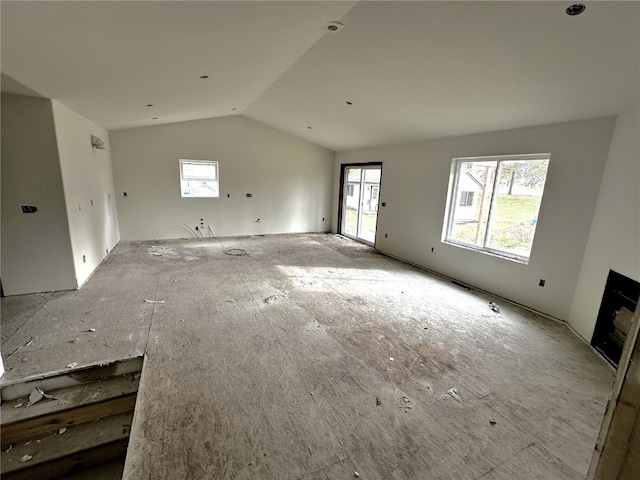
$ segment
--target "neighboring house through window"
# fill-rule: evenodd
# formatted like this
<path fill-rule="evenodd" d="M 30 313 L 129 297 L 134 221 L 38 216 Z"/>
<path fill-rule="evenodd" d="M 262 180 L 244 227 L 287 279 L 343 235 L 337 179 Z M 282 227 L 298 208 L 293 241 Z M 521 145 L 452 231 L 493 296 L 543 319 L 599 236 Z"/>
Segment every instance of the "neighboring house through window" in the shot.
<path fill-rule="evenodd" d="M 218 161 L 196 160 L 179 159 L 180 172 L 181 194 L 182 197 L 219 197 L 219 186 Z"/>
<path fill-rule="evenodd" d="M 452 165 L 452 180 L 450 184 L 446 218 L 443 227 L 443 242 L 492 254 L 524 263 L 528 263 L 533 243 L 547 172 L 550 154 L 463 158 L 454 159 Z"/>
<path fill-rule="evenodd" d="M 465 207 L 468 206 L 473 206 L 474 192 L 470 191 L 462 191 L 461 193 L 459 206 Z"/>

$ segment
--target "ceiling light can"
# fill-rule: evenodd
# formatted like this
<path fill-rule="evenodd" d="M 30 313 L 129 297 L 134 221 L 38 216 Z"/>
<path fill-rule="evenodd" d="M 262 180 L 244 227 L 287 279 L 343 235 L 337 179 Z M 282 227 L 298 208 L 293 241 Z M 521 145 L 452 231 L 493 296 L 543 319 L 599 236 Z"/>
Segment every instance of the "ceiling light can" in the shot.
<path fill-rule="evenodd" d="M 341 31 L 344 27 L 345 26 L 341 23 L 336 21 L 331 21 L 325 25 L 324 30 L 325 31 L 334 35 L 335 35 Z"/>
<path fill-rule="evenodd" d="M 566 9 L 566 14 L 570 16 L 575 16 L 580 14 L 584 12 L 586 8 L 587 7 L 583 4 L 573 4 Z"/>

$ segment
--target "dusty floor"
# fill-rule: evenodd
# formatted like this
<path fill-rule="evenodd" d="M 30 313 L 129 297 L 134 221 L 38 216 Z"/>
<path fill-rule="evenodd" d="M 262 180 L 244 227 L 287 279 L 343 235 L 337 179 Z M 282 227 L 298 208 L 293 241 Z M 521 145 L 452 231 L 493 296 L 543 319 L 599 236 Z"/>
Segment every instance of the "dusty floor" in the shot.
<path fill-rule="evenodd" d="M 502 302 L 500 314 L 488 309 L 489 296 L 452 286 L 448 281 L 376 253 L 373 249 L 335 236 L 319 234 L 120 244 L 81 290 L 2 299 L 2 350 L 7 370 L 3 383 L 64 368 L 68 364 L 91 365 L 146 354 L 124 479 L 349 479 L 357 471 L 362 479 L 521 479 L 584 479 L 613 379 L 613 370 L 563 325 Z M 229 249 L 244 249 L 249 255 L 233 256 L 224 253 Z"/>

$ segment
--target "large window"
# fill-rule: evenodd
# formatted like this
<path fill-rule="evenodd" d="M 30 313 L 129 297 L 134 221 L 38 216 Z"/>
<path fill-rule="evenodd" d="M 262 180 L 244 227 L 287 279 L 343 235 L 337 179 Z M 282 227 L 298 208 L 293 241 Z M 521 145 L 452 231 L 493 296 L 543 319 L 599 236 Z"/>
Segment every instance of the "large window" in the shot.
<path fill-rule="evenodd" d="M 181 159 L 179 162 L 180 168 L 181 197 L 219 197 L 219 186 L 218 165 L 218 161 L 192 160 Z"/>
<path fill-rule="evenodd" d="M 498 157 L 482 157 L 454 159 L 452 168 L 453 176 L 449 191 L 448 209 L 443 234 L 444 242 L 502 256 L 517 261 L 528 263 L 533 242 L 545 183 L 550 154 Z"/>

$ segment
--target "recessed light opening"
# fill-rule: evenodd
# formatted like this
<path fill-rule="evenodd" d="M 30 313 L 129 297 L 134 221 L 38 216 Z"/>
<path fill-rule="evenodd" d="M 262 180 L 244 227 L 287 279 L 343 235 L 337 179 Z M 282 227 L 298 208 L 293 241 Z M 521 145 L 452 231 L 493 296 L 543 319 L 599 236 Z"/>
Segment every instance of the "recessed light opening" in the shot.
<path fill-rule="evenodd" d="M 584 12 L 586 8 L 587 7 L 583 4 L 574 4 L 570 6 L 566 9 L 566 11 L 567 15 L 571 16 L 575 16 L 580 14 Z"/>
<path fill-rule="evenodd" d="M 328 23 L 324 26 L 324 30 L 329 33 L 335 35 L 341 31 L 344 27 L 345 26 L 341 23 L 336 21 L 332 21 Z"/>

